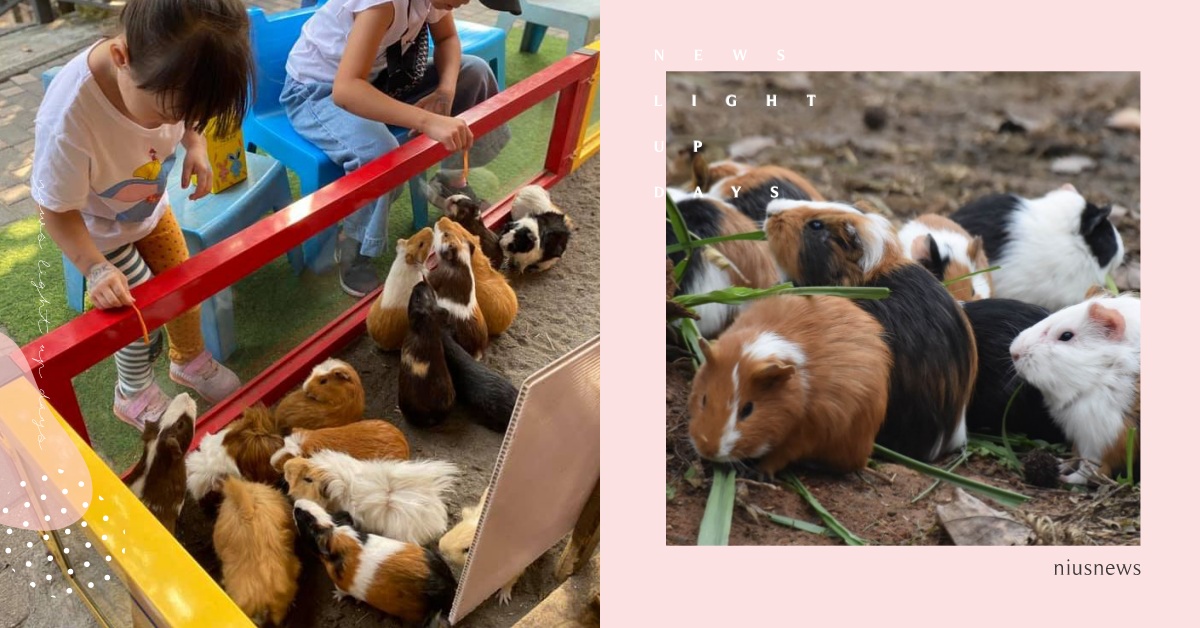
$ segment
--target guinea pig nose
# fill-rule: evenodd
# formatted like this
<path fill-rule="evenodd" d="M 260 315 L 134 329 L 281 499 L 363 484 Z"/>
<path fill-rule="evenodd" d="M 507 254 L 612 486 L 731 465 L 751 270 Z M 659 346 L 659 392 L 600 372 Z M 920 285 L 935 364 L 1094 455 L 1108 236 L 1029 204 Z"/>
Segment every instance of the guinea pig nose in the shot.
<path fill-rule="evenodd" d="M 1013 352 L 1012 355 L 1012 359 L 1014 363 L 1020 360 L 1020 353 L 1018 352 Z"/>

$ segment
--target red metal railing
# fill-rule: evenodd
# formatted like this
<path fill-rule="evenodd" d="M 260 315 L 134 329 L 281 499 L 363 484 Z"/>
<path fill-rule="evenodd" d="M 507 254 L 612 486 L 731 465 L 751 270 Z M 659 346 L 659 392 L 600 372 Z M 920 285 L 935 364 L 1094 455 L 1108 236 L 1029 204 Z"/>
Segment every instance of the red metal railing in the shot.
<path fill-rule="evenodd" d="M 449 153 L 437 143 L 424 136 L 408 141 L 395 150 L 169 270 L 133 290 L 147 326 L 154 329 L 243 278 L 392 189 L 435 165 Z M 588 92 L 599 54 L 585 49 L 574 53 L 462 114 L 478 138 L 540 102 L 559 95 L 543 172 L 526 183 L 550 187 L 570 173 L 575 150 L 584 121 Z M 141 328 L 133 309 L 115 310 L 91 310 L 22 347 L 44 396 L 85 441 L 90 441 L 71 379 L 141 336 Z M 365 297 L 197 420 L 195 446 L 203 435 L 221 429 L 255 402 L 273 403 L 305 378 L 312 367 L 363 333 L 370 304 L 381 289 Z M 513 193 L 491 207 L 483 220 L 492 228 L 508 216 Z"/>

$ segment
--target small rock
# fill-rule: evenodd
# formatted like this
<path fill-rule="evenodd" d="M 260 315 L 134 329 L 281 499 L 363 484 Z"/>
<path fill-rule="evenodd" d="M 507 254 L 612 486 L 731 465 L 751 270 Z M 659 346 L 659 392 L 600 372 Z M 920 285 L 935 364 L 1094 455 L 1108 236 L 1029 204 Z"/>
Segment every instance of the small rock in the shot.
<path fill-rule="evenodd" d="M 802 91 L 807 92 L 812 90 L 812 84 L 807 74 L 803 72 L 787 72 L 789 73 L 769 74 L 766 83 L 767 86 L 792 91 Z"/>
<path fill-rule="evenodd" d="M 1015 112 L 1006 111 L 997 132 L 1008 133 L 1041 132 L 1046 130 L 1050 127 L 1052 123 L 1051 119 L 1043 117 L 1036 117 Z"/>
<path fill-rule="evenodd" d="M 1121 131 L 1136 132 L 1140 132 L 1140 110 L 1136 108 L 1125 108 L 1115 113 L 1107 120 L 1106 125 L 1110 128 Z"/>
<path fill-rule="evenodd" d="M 938 174 L 942 176 L 944 180 L 950 183 L 956 183 L 960 182 L 967 177 L 971 173 L 971 169 L 967 166 L 962 164 L 934 164 L 934 169 Z"/>
<path fill-rule="evenodd" d="M 824 158 L 819 156 L 808 156 L 799 158 L 797 161 L 798 166 L 804 169 L 809 169 L 816 170 L 821 168 L 824 166 L 825 162 Z"/>
<path fill-rule="evenodd" d="M 1129 210 L 1123 206 L 1115 204 L 1113 204 L 1110 213 L 1110 217 L 1114 222 L 1118 222 L 1128 214 Z"/>
<path fill-rule="evenodd" d="M 867 108 L 864 112 L 863 121 L 867 128 L 873 131 L 877 131 L 882 129 L 886 126 L 888 118 L 887 112 L 885 108 L 881 106 L 873 106 Z"/>
<path fill-rule="evenodd" d="M 1140 261 L 1132 261 L 1118 267 L 1113 274 L 1114 280 L 1119 290 L 1124 291 L 1140 291 Z"/>
<path fill-rule="evenodd" d="M 1078 174 L 1086 170 L 1090 170 L 1095 168 L 1096 162 L 1089 157 L 1080 155 L 1072 155 L 1058 158 L 1053 161 L 1050 166 L 1051 171 L 1057 174 Z"/>
<path fill-rule="evenodd" d="M 738 140 L 732 143 L 729 148 L 730 158 L 735 160 L 746 159 L 750 159 L 767 148 L 774 146 L 777 143 L 775 139 L 763 136 L 753 136 Z"/>

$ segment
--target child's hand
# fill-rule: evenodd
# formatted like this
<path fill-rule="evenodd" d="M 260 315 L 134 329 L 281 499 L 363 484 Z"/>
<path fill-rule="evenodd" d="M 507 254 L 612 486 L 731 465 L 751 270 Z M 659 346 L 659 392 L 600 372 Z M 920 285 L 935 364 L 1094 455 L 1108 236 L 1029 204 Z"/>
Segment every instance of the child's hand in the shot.
<path fill-rule="evenodd" d="M 448 116 L 451 114 L 451 107 L 455 95 L 453 87 L 447 87 L 443 88 L 439 88 L 417 101 L 415 106 L 439 115 Z"/>
<path fill-rule="evenodd" d="M 212 173 L 208 159 L 206 145 L 193 145 L 187 149 L 183 169 L 181 187 L 186 189 L 189 185 L 193 174 L 197 181 L 195 190 L 188 198 L 192 200 L 200 199 L 210 192 Z"/>
<path fill-rule="evenodd" d="M 473 136 L 466 122 L 460 119 L 441 115 L 433 115 L 424 130 L 425 134 L 441 144 L 448 150 L 452 152 L 468 149 L 473 145 Z"/>
<path fill-rule="evenodd" d="M 94 265 L 89 269 L 87 280 L 92 303 L 99 309 L 109 309 L 128 305 L 132 306 L 134 302 L 127 279 L 123 273 L 107 260 Z"/>

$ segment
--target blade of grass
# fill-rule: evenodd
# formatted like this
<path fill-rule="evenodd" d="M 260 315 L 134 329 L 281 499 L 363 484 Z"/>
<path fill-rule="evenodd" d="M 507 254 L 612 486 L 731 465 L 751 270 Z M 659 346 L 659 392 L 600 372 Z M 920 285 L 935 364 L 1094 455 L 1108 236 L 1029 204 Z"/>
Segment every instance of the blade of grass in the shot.
<path fill-rule="evenodd" d="M 1114 278 L 1111 274 L 1106 274 L 1106 286 L 1108 290 L 1111 294 L 1115 295 L 1120 294 Z"/>
<path fill-rule="evenodd" d="M 693 319 L 681 319 L 681 333 L 687 346 L 693 357 L 694 364 L 698 367 L 704 363 L 703 353 L 699 346 L 700 333 Z"/>
<path fill-rule="evenodd" d="M 1134 440 L 1137 434 L 1137 428 L 1131 427 L 1127 429 L 1126 454 L 1126 480 L 1131 486 L 1133 483 L 1133 456 Z"/>
<path fill-rule="evenodd" d="M 827 528 L 825 528 L 811 523 L 772 513 L 768 511 L 761 511 L 761 514 L 766 514 L 771 521 L 782 526 L 787 527 L 814 534 L 834 536 Z"/>
<path fill-rule="evenodd" d="M 1024 382 L 1022 381 L 1014 390 L 1007 403 L 1002 419 L 1002 442 L 1008 457 L 1010 461 L 1018 471 L 1022 473 L 1020 461 L 1015 454 L 1010 444 L 1007 433 L 1006 427 L 1007 417 L 1014 402 L 1021 389 L 1023 388 Z"/>
<path fill-rule="evenodd" d="M 708 303 L 719 303 L 732 305 L 740 304 L 764 297 L 782 295 L 798 295 L 803 296 L 828 295 L 859 299 L 883 299 L 890 295 L 890 289 L 880 287 L 816 287 L 810 286 L 798 287 L 788 284 L 782 284 L 769 288 L 759 289 L 740 287 L 733 287 L 702 294 L 688 295 L 678 295 L 673 299 L 682 306 L 691 308 Z"/>
<path fill-rule="evenodd" d="M 910 503 L 915 503 L 937 488 L 943 480 L 939 479 L 935 479 L 933 483 L 910 501 Z M 951 472 L 961 464 L 967 460 L 970 454 L 968 449 L 964 449 L 961 455 L 949 466 L 944 470 Z"/>
<path fill-rule="evenodd" d="M 735 499 L 735 482 L 736 474 L 733 469 L 723 466 L 716 466 L 714 470 L 712 485 L 699 531 L 697 545 L 720 546 L 728 545 Z"/>
<path fill-rule="evenodd" d="M 858 546 L 867 545 L 866 541 L 854 534 L 846 528 L 816 500 L 797 477 L 790 475 L 786 480 L 793 490 L 802 496 L 817 513 L 832 532 L 842 539 L 847 545 Z"/>
<path fill-rule="evenodd" d="M 1029 496 L 995 487 L 948 472 L 936 467 L 916 460 L 875 443 L 874 448 L 874 453 L 931 476 L 975 492 L 992 499 L 999 503 L 1010 506 L 1016 506 L 1028 500 Z"/>
<path fill-rule="evenodd" d="M 959 281 L 970 278 L 974 276 L 995 271 L 1000 269 L 1000 266 L 992 266 L 987 268 L 962 275 L 952 279 L 945 280 L 942 282 L 944 286 L 948 286 Z"/>
<path fill-rule="evenodd" d="M 686 225 L 673 200 L 668 195 L 666 198 L 666 208 L 667 218 L 670 223 L 677 242 L 683 246 L 687 253 L 683 260 L 676 264 L 674 274 L 674 278 L 677 284 L 681 282 L 685 270 L 690 261 L 691 253 L 691 243 L 692 239 Z"/>
<path fill-rule="evenodd" d="M 765 240 L 766 238 L 764 231 L 753 231 L 750 232 L 692 240 L 689 246 L 692 249 L 728 241 L 745 240 Z M 689 249 L 682 244 L 674 244 L 668 246 L 666 251 L 668 254 L 672 253 L 683 252 Z"/>

